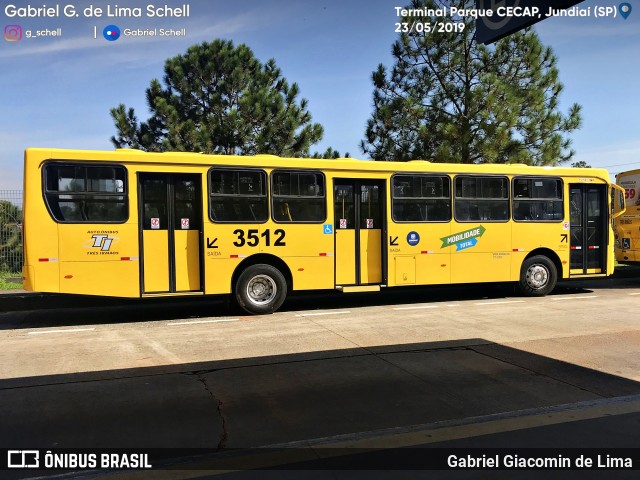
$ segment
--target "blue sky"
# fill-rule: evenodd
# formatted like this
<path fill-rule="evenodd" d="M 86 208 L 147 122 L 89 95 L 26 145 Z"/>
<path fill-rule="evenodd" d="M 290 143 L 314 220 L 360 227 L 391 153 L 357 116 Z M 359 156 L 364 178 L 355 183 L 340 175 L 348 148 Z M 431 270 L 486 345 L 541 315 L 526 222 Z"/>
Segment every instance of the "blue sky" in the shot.
<path fill-rule="evenodd" d="M 134 108 L 140 119 L 149 117 L 143 94 L 152 78 L 161 78 L 165 59 L 183 53 L 190 44 L 221 38 L 247 44 L 262 62 L 273 57 L 287 79 L 300 85 L 301 96 L 308 99 L 313 119 L 325 126 L 324 140 L 311 149 L 321 151 L 329 146 L 363 159 L 358 146 L 371 111 L 372 95 L 371 73 L 379 63 L 390 65 L 396 15 L 394 7 L 409 3 L 392 0 L 353 1 L 213 0 L 138 2 L 133 1 L 74 0 L 37 2 L 2 2 L 0 27 L 18 23 L 24 30 L 62 27 L 61 38 L 42 38 L 8 42 L 0 38 L 0 189 L 21 189 L 23 149 L 29 147 L 113 149 L 109 138 L 115 131 L 108 109 L 121 103 Z M 583 127 L 572 135 L 576 155 L 573 161 L 584 160 L 594 166 L 605 166 L 613 173 L 640 166 L 640 3 L 631 2 L 636 8 L 628 18 L 550 18 L 535 26 L 543 43 L 552 47 L 559 60 L 560 79 L 565 85 L 560 104 L 564 113 L 574 101 L 583 105 Z M 79 11 L 89 5 L 135 6 L 190 3 L 190 17 L 160 20 L 145 18 L 6 18 L 4 8 L 7 3 L 36 6 L 75 5 Z M 123 38 L 109 43 L 100 34 L 108 23 L 124 28 L 187 28 L 186 38 Z M 620 3 L 604 0 L 583 2 L 580 7 L 616 5 Z M 98 30 L 98 39 L 93 38 L 94 25 Z"/>

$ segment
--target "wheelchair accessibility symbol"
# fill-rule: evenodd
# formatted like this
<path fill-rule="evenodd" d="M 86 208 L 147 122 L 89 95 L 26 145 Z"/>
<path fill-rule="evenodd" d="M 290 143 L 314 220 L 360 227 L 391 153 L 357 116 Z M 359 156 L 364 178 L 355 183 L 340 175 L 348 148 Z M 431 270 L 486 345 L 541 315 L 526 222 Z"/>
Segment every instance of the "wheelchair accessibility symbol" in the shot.
<path fill-rule="evenodd" d="M 323 224 L 324 234 L 333 234 L 333 225 L 331 224 Z"/>

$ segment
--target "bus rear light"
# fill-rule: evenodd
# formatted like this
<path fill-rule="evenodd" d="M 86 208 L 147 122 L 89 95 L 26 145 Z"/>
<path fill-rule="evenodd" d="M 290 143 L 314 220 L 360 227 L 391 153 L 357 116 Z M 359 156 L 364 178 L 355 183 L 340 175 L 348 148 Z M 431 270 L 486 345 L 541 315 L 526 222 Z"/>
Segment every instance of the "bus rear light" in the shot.
<path fill-rule="evenodd" d="M 39 258 L 39 262 L 55 262 L 59 260 L 56 258 Z"/>

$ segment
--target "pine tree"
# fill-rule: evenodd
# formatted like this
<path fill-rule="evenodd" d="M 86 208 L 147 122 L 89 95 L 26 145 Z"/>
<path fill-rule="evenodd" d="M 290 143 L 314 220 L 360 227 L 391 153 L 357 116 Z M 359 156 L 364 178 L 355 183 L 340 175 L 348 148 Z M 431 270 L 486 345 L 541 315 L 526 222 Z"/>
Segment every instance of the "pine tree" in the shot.
<path fill-rule="evenodd" d="M 350 154 L 347 152 L 343 157 L 338 150 L 334 150 L 332 147 L 328 147 L 324 153 L 314 152 L 311 158 L 318 159 L 330 159 L 345 158 L 349 158 Z"/>
<path fill-rule="evenodd" d="M 374 111 L 367 123 L 365 138 L 361 143 L 361 150 L 376 160 L 396 160 L 423 159 L 440 162 L 471 163 L 523 163 L 535 165 L 552 165 L 569 160 L 573 155 L 567 135 L 581 125 L 580 106 L 574 103 L 566 116 L 558 110 L 558 98 L 563 88 L 558 79 L 557 60 L 550 48 L 542 45 L 536 33 L 530 29 L 512 35 L 489 47 L 476 43 L 474 36 L 475 27 L 473 17 L 437 18 L 425 17 L 403 17 L 407 23 L 464 22 L 464 31 L 444 33 L 435 30 L 428 33 L 414 27 L 412 32 L 402 33 L 391 49 L 395 62 L 389 72 L 382 64 L 372 73 Z M 431 0 L 413 0 L 410 9 L 447 7 L 474 8 L 475 1 L 436 2 Z"/>
<path fill-rule="evenodd" d="M 289 85 L 272 58 L 262 65 L 254 56 L 252 51 L 244 44 L 235 47 L 231 41 L 215 40 L 190 47 L 185 54 L 167 60 L 164 69 L 164 86 L 154 78 L 145 94 L 152 116 L 145 122 L 139 122 L 134 110 L 122 104 L 110 110 L 118 133 L 110 139 L 117 148 L 128 147 L 151 151 L 185 151 L 226 154 L 273 154 L 287 156 L 308 156 L 309 147 L 323 138 L 323 127 L 313 122 L 306 99 L 297 100 L 299 88 L 296 83 Z"/>
<path fill-rule="evenodd" d="M 571 167 L 576 168 L 591 168 L 591 164 L 590 166 L 586 161 L 582 160 L 578 161 L 577 161 L 571 164 Z"/>

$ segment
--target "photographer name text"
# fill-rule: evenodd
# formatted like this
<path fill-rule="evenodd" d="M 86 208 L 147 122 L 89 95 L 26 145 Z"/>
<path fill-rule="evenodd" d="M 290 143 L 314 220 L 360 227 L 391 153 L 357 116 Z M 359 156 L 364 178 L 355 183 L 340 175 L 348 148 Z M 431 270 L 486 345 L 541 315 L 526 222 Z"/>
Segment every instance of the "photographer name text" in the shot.
<path fill-rule="evenodd" d="M 73 18 L 77 17 L 94 18 L 110 17 L 113 18 L 140 18 L 145 17 L 152 18 L 175 17 L 190 17 L 190 4 L 184 4 L 180 6 L 170 6 L 166 4 L 148 4 L 143 7 L 121 7 L 116 4 L 97 7 L 92 4 L 80 7 L 71 4 L 48 6 L 44 4 L 39 6 L 34 6 L 29 4 L 25 6 L 18 6 L 13 4 L 9 4 L 4 7 L 4 15 L 10 18 L 58 18 L 62 17 Z"/>

